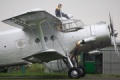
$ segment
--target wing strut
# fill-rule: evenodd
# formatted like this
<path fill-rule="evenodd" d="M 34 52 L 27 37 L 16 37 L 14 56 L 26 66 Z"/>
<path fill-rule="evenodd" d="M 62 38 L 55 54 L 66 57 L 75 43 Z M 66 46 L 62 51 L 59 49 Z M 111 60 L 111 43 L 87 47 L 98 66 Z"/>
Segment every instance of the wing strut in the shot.
<path fill-rule="evenodd" d="M 45 43 L 44 38 L 43 32 L 41 26 L 42 28 L 41 24 L 47 20 L 43 20 L 40 22 L 36 22 L 36 24 L 39 36 L 41 43 L 43 51 L 44 50 L 48 49 L 47 48 Z"/>

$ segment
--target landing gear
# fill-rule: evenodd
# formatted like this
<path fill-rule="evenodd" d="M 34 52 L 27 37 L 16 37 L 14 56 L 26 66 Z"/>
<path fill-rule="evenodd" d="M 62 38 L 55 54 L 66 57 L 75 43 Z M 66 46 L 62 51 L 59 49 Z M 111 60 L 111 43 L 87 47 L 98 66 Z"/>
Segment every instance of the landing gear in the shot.
<path fill-rule="evenodd" d="M 68 77 L 71 78 L 75 78 L 76 79 L 81 77 L 81 72 L 79 68 L 75 67 L 71 68 L 70 68 L 68 72 Z"/>
<path fill-rule="evenodd" d="M 78 41 L 75 47 L 71 52 L 69 56 L 66 57 L 66 60 L 63 60 L 68 67 L 69 68 L 68 75 L 69 78 L 73 78 L 77 79 L 81 77 L 84 77 L 86 75 L 86 71 L 85 71 L 84 67 L 80 66 L 77 65 L 79 65 L 77 55 L 76 54 L 78 50 L 80 45 L 83 41 Z"/>
<path fill-rule="evenodd" d="M 69 79 L 70 78 L 74 78 L 79 79 L 77 78 L 84 77 L 86 74 L 86 72 L 83 66 L 78 66 L 80 67 L 73 67 L 69 69 L 68 74 Z"/>
<path fill-rule="evenodd" d="M 84 67 L 82 66 L 77 67 L 80 69 L 81 73 L 81 77 L 84 77 L 86 75 L 86 71 Z"/>
<path fill-rule="evenodd" d="M 69 68 L 68 73 L 68 77 L 71 78 L 77 79 L 81 77 L 84 77 L 86 74 L 86 72 L 83 66 L 77 66 L 77 68 L 75 64 L 74 66 L 73 64 L 69 57 L 65 60 L 64 61 L 68 67 Z"/>

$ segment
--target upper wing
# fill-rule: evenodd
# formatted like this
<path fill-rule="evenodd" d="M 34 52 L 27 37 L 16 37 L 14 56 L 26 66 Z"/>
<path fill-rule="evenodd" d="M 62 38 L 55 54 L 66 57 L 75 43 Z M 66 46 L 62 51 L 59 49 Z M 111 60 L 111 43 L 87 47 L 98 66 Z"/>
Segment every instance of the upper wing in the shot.
<path fill-rule="evenodd" d="M 38 9 L 39 10 L 34 10 L 28 11 L 17 16 L 14 16 L 14 17 L 1 21 L 3 22 L 13 26 L 16 27 L 23 29 L 30 26 L 35 27 L 37 22 L 40 22 L 45 21 L 49 23 L 50 24 L 55 24 L 55 23 L 59 24 L 57 23 L 61 24 L 61 21 L 59 19 L 45 11 L 46 10 L 42 10 Z M 45 22 L 44 24 L 46 24 Z"/>
<path fill-rule="evenodd" d="M 23 29 L 29 29 L 29 27 L 32 28 L 32 27 L 37 29 L 37 33 L 38 32 L 42 47 L 44 48 L 42 49 L 44 50 L 40 51 L 39 52 L 24 58 L 23 59 L 28 61 L 31 62 L 45 62 L 58 59 L 64 58 L 66 57 L 55 50 L 53 49 L 47 48 L 46 44 L 45 46 L 44 35 L 42 29 L 40 25 L 41 22 L 43 27 L 48 25 L 48 23 L 54 27 L 55 24 L 61 24 L 61 21 L 57 18 L 54 16 L 43 10 L 31 10 L 33 11 L 29 11 L 24 13 L 17 16 L 14 16 L 14 17 L 1 21 L 3 22 L 16 27 Z"/>

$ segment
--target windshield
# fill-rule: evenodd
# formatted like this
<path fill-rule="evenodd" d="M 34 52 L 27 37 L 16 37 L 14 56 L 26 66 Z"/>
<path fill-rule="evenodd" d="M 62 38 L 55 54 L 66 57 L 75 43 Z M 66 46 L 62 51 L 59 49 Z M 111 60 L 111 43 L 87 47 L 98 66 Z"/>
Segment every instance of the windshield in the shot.
<path fill-rule="evenodd" d="M 71 32 L 76 31 L 80 29 L 83 29 L 84 28 L 84 24 L 79 20 L 71 19 L 67 20 L 61 20 L 62 24 L 63 25 L 59 26 L 61 25 L 57 26 L 57 30 L 64 32 Z"/>

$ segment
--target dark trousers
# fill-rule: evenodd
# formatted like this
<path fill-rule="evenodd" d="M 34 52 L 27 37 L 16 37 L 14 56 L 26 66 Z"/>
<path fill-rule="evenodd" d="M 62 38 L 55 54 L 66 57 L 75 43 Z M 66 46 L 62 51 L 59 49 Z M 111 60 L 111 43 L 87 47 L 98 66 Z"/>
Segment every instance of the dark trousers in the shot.
<path fill-rule="evenodd" d="M 70 19 L 67 14 L 62 13 L 62 17 L 64 17 L 68 19 Z"/>
<path fill-rule="evenodd" d="M 62 13 L 61 15 L 55 15 L 58 17 L 64 17 L 68 19 L 70 19 L 67 14 Z"/>

